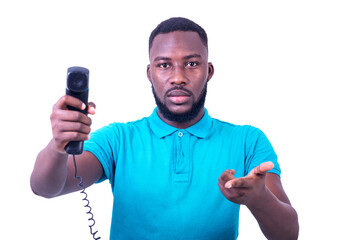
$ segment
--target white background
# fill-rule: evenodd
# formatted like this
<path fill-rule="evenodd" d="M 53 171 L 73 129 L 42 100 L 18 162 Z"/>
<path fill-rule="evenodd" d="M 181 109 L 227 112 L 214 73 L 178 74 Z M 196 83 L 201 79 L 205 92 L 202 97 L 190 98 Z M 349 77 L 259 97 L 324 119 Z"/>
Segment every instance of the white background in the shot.
<path fill-rule="evenodd" d="M 6 239 L 90 239 L 81 194 L 76 193 L 54 199 L 43 199 L 32 194 L 28 181 L 37 154 L 51 139 L 50 113 L 53 105 L 65 91 L 66 68 L 76 65 L 90 68 L 90 99 L 97 104 L 97 112 L 93 119 L 93 130 L 114 121 L 127 122 L 150 115 L 155 105 L 146 76 L 148 37 L 153 28 L 161 21 L 174 16 L 188 17 L 203 26 L 208 33 L 210 57 L 215 67 L 215 74 L 208 87 L 207 107 L 211 116 L 237 124 L 251 124 L 263 130 L 271 141 L 278 155 L 282 170 L 283 185 L 299 216 L 300 226 L 300 239 L 359 239 L 359 165 L 360 135 L 359 118 L 360 10 L 358 1 L 305 0 L 301 1 L 136 1 L 83 0 L 41 1 L 12 1 L 0 2 L 0 49 L 1 113 L 0 136 L 1 160 L 0 235 Z M 108 239 L 110 224 L 112 197 L 110 185 L 106 182 L 87 189 L 101 238 Z M 241 210 L 239 239 L 264 239 L 254 219 L 244 206 Z"/>

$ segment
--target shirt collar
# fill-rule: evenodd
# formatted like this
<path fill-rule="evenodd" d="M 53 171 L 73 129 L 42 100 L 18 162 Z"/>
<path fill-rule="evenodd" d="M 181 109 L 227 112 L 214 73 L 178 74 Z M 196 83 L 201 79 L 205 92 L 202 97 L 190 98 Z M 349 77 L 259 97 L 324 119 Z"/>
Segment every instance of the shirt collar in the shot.
<path fill-rule="evenodd" d="M 157 137 L 162 138 L 171 134 L 179 130 L 179 129 L 176 128 L 168 124 L 161 120 L 157 113 L 157 109 L 156 107 L 151 115 L 150 114 L 149 120 L 149 124 L 151 129 Z M 204 115 L 200 121 L 186 129 L 185 130 L 191 134 L 197 137 L 201 138 L 205 138 L 210 134 L 212 127 L 212 122 L 211 118 L 208 113 L 207 109 L 205 109 Z"/>

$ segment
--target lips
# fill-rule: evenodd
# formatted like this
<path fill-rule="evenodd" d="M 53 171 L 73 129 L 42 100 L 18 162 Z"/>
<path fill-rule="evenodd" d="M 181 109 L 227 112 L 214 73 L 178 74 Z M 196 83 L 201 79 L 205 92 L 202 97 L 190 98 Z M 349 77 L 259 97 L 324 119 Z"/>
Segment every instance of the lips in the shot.
<path fill-rule="evenodd" d="M 191 94 L 185 90 L 175 89 L 174 90 L 170 90 L 167 95 L 167 96 L 172 103 L 178 105 L 183 104 L 187 102 L 191 96 Z"/>
<path fill-rule="evenodd" d="M 185 96 L 189 96 L 191 95 L 187 92 L 183 90 L 172 90 L 166 95 L 169 97 Z"/>

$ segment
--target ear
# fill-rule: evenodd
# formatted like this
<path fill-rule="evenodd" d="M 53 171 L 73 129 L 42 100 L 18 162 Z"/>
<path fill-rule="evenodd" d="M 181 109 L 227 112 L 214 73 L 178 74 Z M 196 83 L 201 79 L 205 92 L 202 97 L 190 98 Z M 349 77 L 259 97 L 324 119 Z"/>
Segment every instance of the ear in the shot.
<path fill-rule="evenodd" d="M 151 75 L 150 70 L 151 72 L 150 68 L 150 64 L 148 64 L 147 67 L 147 77 L 150 82 L 151 82 Z"/>
<path fill-rule="evenodd" d="M 210 62 L 208 62 L 208 77 L 207 81 L 211 81 L 210 80 L 212 77 L 214 73 L 214 67 L 212 63 Z"/>

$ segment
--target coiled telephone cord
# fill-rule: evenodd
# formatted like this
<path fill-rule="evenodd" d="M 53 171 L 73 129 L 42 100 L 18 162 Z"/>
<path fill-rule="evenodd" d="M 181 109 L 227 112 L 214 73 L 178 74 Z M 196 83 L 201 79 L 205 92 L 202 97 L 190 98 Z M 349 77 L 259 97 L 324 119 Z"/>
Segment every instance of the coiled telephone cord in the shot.
<path fill-rule="evenodd" d="M 83 179 L 81 176 L 77 176 L 77 167 L 75 157 L 75 155 L 73 155 L 73 159 L 74 163 L 75 174 L 74 178 L 79 179 L 80 181 L 78 185 L 79 186 L 83 189 L 81 190 L 83 191 L 79 192 L 85 195 L 83 199 L 81 199 L 87 203 L 84 206 L 84 207 L 89 209 L 87 213 L 85 213 L 90 215 L 90 218 L 87 220 L 93 222 L 89 225 L 90 231 L 91 236 L 92 234 L 93 239 L 97 240 L 101 238 L 102 237 L 98 237 L 94 236 L 99 232 L 97 231 L 93 232 L 93 228 L 95 224 L 94 216 L 91 212 L 92 208 L 89 205 L 90 203 L 88 199 L 87 198 L 87 194 L 85 191 L 86 187 L 83 184 Z"/>

